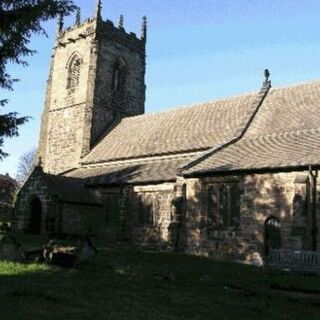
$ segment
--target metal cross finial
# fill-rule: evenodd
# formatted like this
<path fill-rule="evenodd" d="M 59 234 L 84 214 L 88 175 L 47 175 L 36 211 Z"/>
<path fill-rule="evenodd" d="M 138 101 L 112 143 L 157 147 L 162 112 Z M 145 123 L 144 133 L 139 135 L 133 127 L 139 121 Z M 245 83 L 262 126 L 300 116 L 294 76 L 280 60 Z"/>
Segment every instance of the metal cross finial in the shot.
<path fill-rule="evenodd" d="M 142 21 L 141 37 L 141 40 L 142 38 L 145 42 L 147 38 L 147 17 L 145 16 L 143 16 Z"/>
<path fill-rule="evenodd" d="M 119 20 L 119 28 L 124 28 L 124 17 L 121 13 Z"/>
<path fill-rule="evenodd" d="M 269 70 L 267 68 L 266 70 L 265 68 L 264 73 L 265 80 L 263 84 L 265 86 L 271 86 L 271 81 L 269 80 L 270 74 Z"/>
<path fill-rule="evenodd" d="M 79 26 L 81 22 L 81 10 L 79 6 L 76 10 L 76 14 L 75 25 Z"/>

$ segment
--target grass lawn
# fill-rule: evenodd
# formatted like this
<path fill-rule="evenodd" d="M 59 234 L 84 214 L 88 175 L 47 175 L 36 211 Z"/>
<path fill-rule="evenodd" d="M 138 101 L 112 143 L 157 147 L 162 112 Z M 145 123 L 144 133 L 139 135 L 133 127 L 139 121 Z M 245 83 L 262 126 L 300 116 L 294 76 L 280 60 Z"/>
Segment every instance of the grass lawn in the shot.
<path fill-rule="evenodd" d="M 247 319 L 302 319 L 307 320 L 320 319 L 320 276 L 300 276 L 283 273 L 266 274 L 260 269 L 235 263 L 216 261 L 210 259 L 171 253 L 143 252 L 133 248 L 116 246 L 100 250 L 94 263 L 75 269 L 63 269 L 40 264 L 31 264 L 27 265 L 4 262 L 0 262 L 0 320 L 9 320 L 84 319 L 104 320 L 133 319 Z"/>

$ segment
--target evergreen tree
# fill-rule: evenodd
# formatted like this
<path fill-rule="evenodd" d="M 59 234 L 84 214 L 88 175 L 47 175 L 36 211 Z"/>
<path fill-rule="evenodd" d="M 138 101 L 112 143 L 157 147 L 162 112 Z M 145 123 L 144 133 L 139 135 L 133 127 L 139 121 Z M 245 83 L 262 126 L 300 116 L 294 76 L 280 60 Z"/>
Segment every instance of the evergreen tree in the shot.
<path fill-rule="evenodd" d="M 76 8 L 72 0 L 0 0 L 0 89 L 13 90 L 13 84 L 18 80 L 11 77 L 7 72 L 6 67 L 8 63 L 16 63 L 27 67 L 27 62 L 23 59 L 36 53 L 37 52 L 28 47 L 32 34 L 47 35 L 40 23 L 55 17 L 60 14 L 67 15 Z M 2 149 L 3 143 L 5 137 L 12 137 L 18 135 L 18 127 L 27 121 L 29 117 L 19 117 L 16 112 L 10 112 L 6 114 L 2 113 L 3 107 L 9 102 L 5 99 L 0 99 L 0 160 L 7 155 Z"/>

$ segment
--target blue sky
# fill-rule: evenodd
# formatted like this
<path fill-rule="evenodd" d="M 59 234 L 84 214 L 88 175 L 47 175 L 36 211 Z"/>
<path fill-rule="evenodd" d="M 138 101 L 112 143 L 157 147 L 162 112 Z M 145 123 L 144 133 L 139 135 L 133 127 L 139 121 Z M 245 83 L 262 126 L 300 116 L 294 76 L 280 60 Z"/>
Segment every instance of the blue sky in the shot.
<path fill-rule="evenodd" d="M 276 87 L 320 79 L 320 0 L 134 0 L 103 0 L 103 19 L 107 18 L 117 23 L 120 13 L 125 15 L 125 29 L 140 34 L 141 18 L 145 14 L 148 18 L 147 69 L 146 81 L 147 89 L 146 112 L 155 112 L 170 108 L 254 91 L 259 89 L 263 80 L 263 70 L 269 67 L 273 86 Z M 40 119 L 44 104 L 45 85 L 48 74 L 51 53 L 54 42 L 56 25 L 55 21 L 50 21 L 44 25 L 49 38 L 33 36 L 30 46 L 39 52 L 29 59 L 30 66 L 25 68 L 14 65 L 9 66 L 9 73 L 21 81 L 14 86 L 14 92 L 1 91 L 1 98 L 9 98 L 10 102 L 5 111 L 16 111 L 23 115 L 28 115 L 32 117 L 29 123 L 20 128 L 20 137 L 5 140 L 4 150 L 11 155 L 0 163 L 0 174 L 7 172 L 14 177 L 20 155 L 38 145 L 40 123 Z M 83 19 L 92 15 L 95 0 L 76 1 L 76 5 L 81 6 Z M 74 21 L 73 16 L 66 19 L 66 27 Z"/>

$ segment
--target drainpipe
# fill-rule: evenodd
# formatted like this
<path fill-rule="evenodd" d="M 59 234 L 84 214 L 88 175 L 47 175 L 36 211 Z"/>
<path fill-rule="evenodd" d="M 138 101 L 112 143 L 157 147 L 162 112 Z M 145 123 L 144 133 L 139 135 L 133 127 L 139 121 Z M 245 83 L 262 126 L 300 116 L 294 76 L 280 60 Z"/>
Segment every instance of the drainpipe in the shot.
<path fill-rule="evenodd" d="M 311 232 L 312 250 L 315 251 L 317 250 L 317 217 L 316 213 L 317 191 L 317 184 L 318 170 L 316 170 L 312 171 L 312 167 L 310 164 L 309 168 L 309 172 L 311 179 L 311 194 L 312 198 L 311 207 L 311 224 L 312 224 L 311 228 Z"/>

